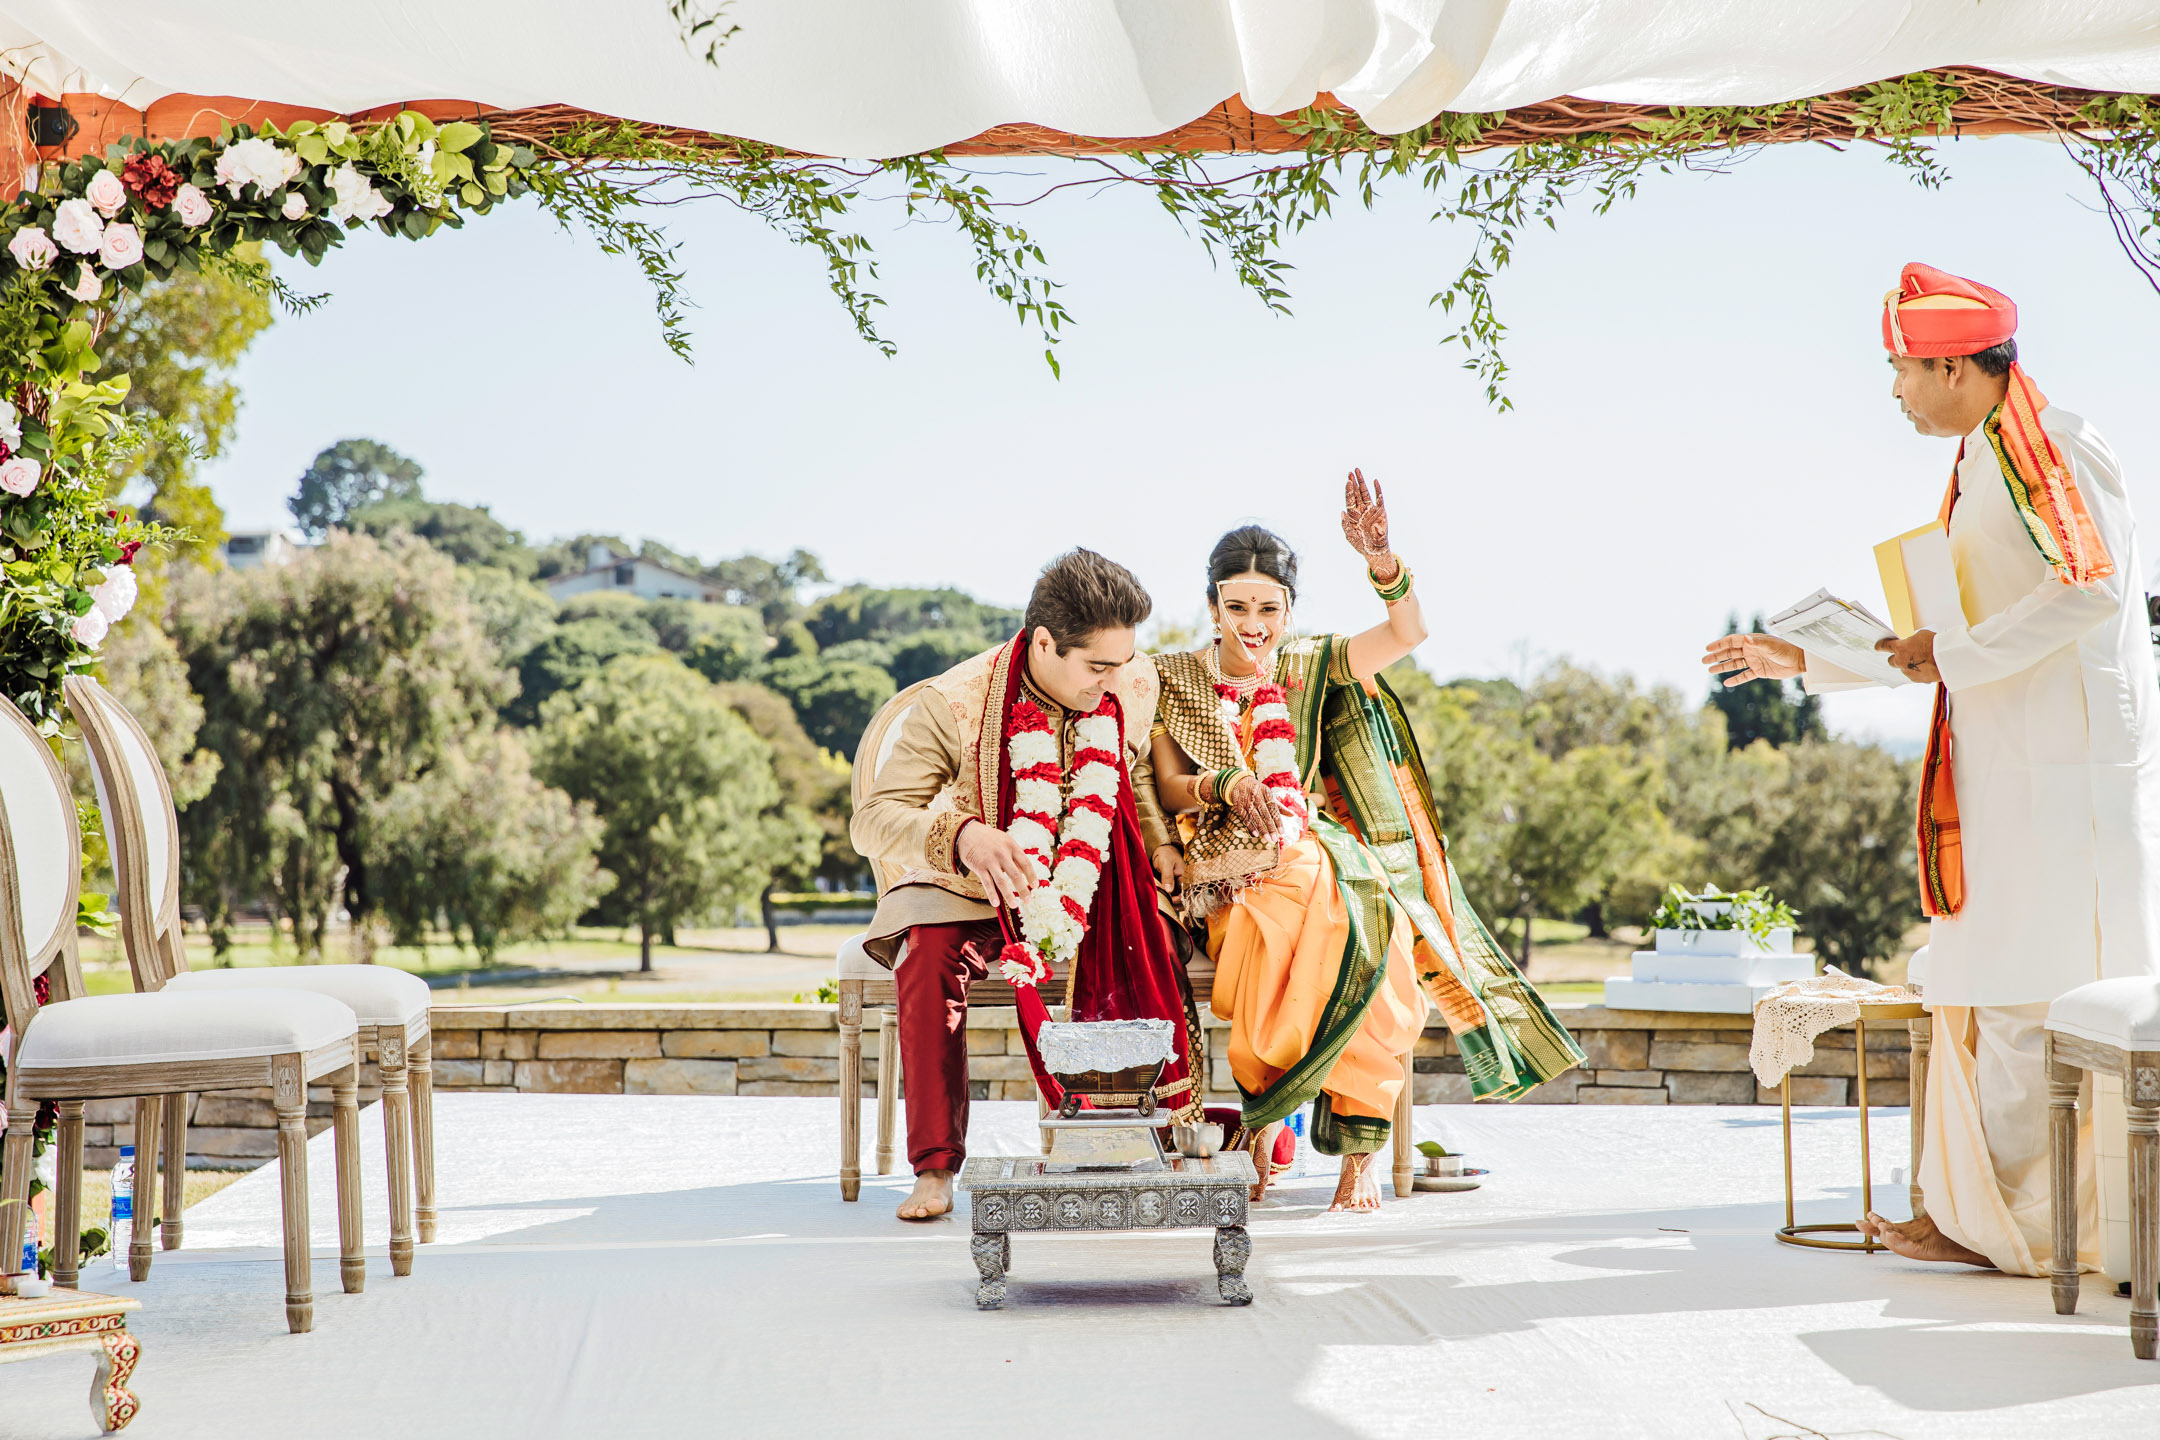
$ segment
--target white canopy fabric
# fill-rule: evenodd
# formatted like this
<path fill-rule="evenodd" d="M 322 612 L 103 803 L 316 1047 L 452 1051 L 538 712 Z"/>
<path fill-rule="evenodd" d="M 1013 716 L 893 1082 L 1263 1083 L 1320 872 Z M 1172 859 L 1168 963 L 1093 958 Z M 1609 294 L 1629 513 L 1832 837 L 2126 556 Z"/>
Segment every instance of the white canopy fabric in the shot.
<path fill-rule="evenodd" d="M 1810 96 L 1920 70 L 1963 64 L 2082 89 L 2160 91 L 2160 10 L 2149 0 L 1636 0 L 732 0 L 721 24 L 739 26 L 710 67 L 686 45 L 662 0 L 105 0 L 0 0 L 0 61 L 44 93 L 97 92 L 140 108 L 167 94 L 223 95 L 344 112 L 421 99 L 472 100 L 504 108 L 557 103 L 632 119 L 738 135 L 805 151 L 864 158 L 905 154 L 961 140 L 1005 122 L 1029 122 L 1094 137 L 1144 137 L 1176 129 L 1235 94 L 1258 113 L 1284 114 L 1329 90 L 1380 132 L 1408 130 L 1443 110 L 1499 110 L 1568 94 L 1622 103 L 1757 104 Z"/>

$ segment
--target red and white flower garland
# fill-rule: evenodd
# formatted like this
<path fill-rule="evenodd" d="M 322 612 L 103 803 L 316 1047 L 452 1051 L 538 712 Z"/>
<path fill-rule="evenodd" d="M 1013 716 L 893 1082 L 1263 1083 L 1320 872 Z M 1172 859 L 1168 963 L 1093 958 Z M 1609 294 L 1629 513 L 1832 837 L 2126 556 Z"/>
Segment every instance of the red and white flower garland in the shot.
<path fill-rule="evenodd" d="M 1298 776 L 1295 745 L 1296 733 L 1283 687 L 1271 681 L 1262 683 L 1253 690 L 1251 700 L 1253 766 L 1261 783 L 1282 816 L 1282 845 L 1287 846 L 1299 840 L 1309 823 L 1308 801 Z M 1228 685 L 1218 685 L 1217 691 L 1234 744 L 1240 744 L 1236 690 Z"/>
<path fill-rule="evenodd" d="M 1041 708 L 1024 700 L 1014 707 L 1008 722 L 1008 759 L 1016 788 L 1009 834 L 1022 845 L 1037 873 L 1037 885 L 1019 904 L 1024 943 L 1008 944 L 1001 954 L 1001 972 L 1011 984 L 1032 986 L 1049 976 L 1051 960 L 1070 965 L 1086 933 L 1091 905 L 1106 861 L 1124 768 L 1118 714 L 1114 700 L 1107 695 L 1095 711 L 1076 722 L 1069 799 L 1061 793 L 1067 775 L 1061 766 L 1055 731 Z"/>

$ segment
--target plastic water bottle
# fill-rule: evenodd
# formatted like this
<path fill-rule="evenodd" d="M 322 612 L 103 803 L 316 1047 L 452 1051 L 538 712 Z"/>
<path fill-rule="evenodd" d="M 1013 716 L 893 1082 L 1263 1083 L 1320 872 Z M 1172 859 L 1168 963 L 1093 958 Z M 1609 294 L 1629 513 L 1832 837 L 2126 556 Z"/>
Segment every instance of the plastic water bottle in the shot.
<path fill-rule="evenodd" d="M 25 1207 L 21 1261 L 19 1268 L 20 1273 L 34 1275 L 38 1272 L 38 1257 L 40 1237 L 39 1215 L 36 1209 Z"/>
<path fill-rule="evenodd" d="M 132 1222 L 135 1169 L 135 1146 L 123 1144 L 120 1148 L 120 1159 L 111 1173 L 111 1198 L 108 1234 L 109 1252 L 116 1267 L 124 1268 L 126 1264 L 127 1244 L 126 1232 Z"/>
<path fill-rule="evenodd" d="M 1308 1130 L 1310 1105 L 1302 1107 L 1285 1119 L 1286 1127 L 1295 1138 L 1292 1164 L 1286 1178 L 1296 1178 L 1302 1176 L 1307 1169 Z"/>

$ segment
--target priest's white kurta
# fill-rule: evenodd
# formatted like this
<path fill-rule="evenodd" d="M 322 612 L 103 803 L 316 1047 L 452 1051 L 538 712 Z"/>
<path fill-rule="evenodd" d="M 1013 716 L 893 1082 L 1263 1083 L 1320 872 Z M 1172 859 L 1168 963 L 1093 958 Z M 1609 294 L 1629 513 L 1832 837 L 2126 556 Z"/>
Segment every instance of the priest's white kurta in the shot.
<path fill-rule="evenodd" d="M 1952 764 L 1961 828 L 1965 899 L 1959 915 L 1932 921 L 1925 992 L 1933 1005 L 1997 1007 L 2043 1003 L 2096 978 L 2160 974 L 2160 701 L 2141 577 L 2146 573 L 2118 463 L 2102 437 L 2080 417 L 2049 405 L 2039 419 L 2067 460 L 2115 571 L 2084 590 L 2061 583 L 2029 537 L 2009 496 L 1997 454 L 1980 428 L 1966 438 L 1949 535 L 1967 628 L 1937 634 L 1933 655 L 1950 693 Z M 1809 660 L 1808 689 L 1833 690 L 1878 682 Z"/>

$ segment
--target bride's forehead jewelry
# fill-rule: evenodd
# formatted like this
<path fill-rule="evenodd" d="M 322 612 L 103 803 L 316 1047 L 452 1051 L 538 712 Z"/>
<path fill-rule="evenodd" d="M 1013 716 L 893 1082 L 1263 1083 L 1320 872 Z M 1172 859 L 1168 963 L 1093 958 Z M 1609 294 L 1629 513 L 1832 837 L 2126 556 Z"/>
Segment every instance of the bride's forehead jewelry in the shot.
<path fill-rule="evenodd" d="M 1219 602 L 1234 599 L 1256 602 L 1272 599 L 1281 600 L 1286 606 L 1289 598 L 1287 588 L 1278 582 L 1257 580 L 1219 581 L 1217 588 Z"/>

